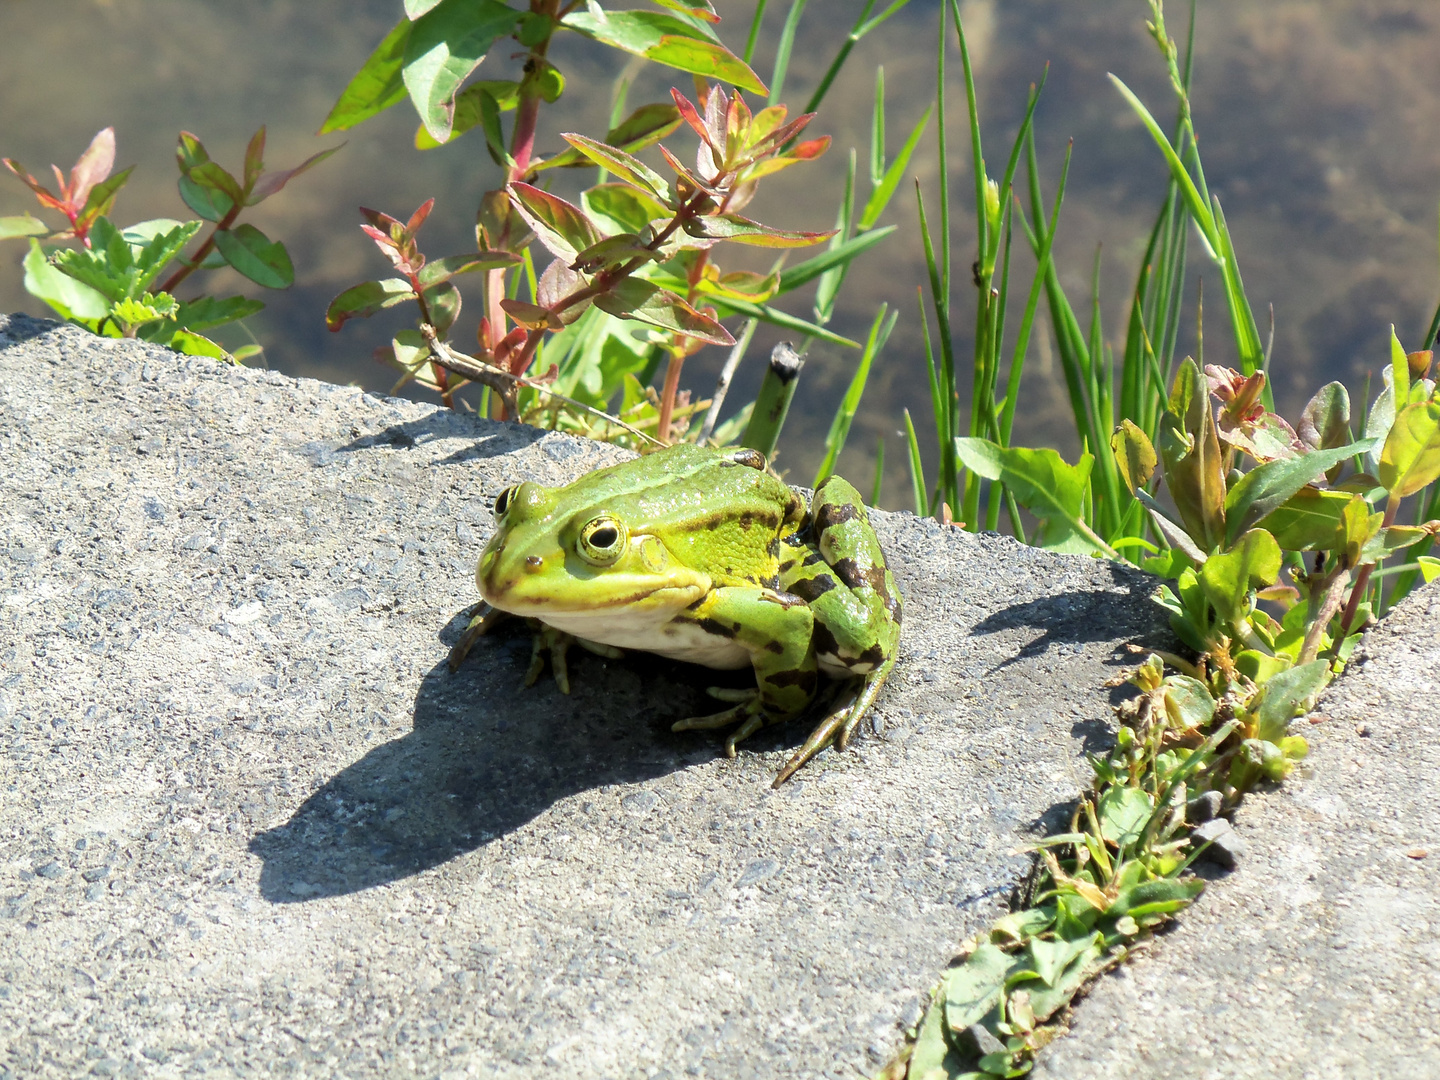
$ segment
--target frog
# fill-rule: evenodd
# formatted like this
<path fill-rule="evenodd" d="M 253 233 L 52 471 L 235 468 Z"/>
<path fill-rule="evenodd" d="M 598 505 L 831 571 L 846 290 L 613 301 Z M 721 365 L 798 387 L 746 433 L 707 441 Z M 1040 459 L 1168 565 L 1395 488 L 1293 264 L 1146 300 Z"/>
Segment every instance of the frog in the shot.
<path fill-rule="evenodd" d="M 466 637 L 482 633 L 507 613 L 537 622 L 527 686 L 539 679 L 547 652 L 559 690 L 569 693 L 568 649 L 571 643 L 610 658 L 634 649 L 719 670 L 751 668 L 755 687 L 708 689 L 729 707 L 715 714 L 680 719 L 672 731 L 733 728 L 724 743 L 726 756 L 735 758 L 738 744 L 764 727 L 792 720 L 823 698 L 821 676 L 829 683 L 827 713 L 774 779 L 777 788 L 830 744 L 843 751 L 895 665 L 901 624 L 902 600 L 858 490 L 833 474 L 809 496 L 777 477 L 760 451 L 682 443 L 584 475 L 566 486 L 550 487 L 528 481 L 506 487 L 493 503 L 496 528 L 477 561 L 476 582 L 483 601 Z"/>

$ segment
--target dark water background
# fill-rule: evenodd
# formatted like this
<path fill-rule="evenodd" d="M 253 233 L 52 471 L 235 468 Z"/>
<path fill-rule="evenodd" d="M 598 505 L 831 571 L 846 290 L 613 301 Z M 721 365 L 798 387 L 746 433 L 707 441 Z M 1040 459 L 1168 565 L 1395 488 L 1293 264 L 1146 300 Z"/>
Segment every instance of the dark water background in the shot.
<path fill-rule="evenodd" d="M 387 266 L 357 226 L 360 203 L 403 215 L 432 195 L 438 204 L 421 237 L 433 256 L 470 249 L 475 202 L 499 177 L 474 134 L 438 151 L 414 150 L 415 115 L 407 102 L 341 136 L 313 136 L 344 84 L 401 13 L 396 0 L 0 0 L 0 155 L 16 157 L 38 176 L 52 161 L 67 169 L 98 128 L 117 127 L 119 167 L 139 165 L 116 210 L 122 225 L 157 216 L 190 217 L 175 191 L 174 140 L 181 127 L 199 134 L 215 157 L 234 170 L 251 130 L 267 123 L 271 167 L 290 164 L 348 138 L 346 148 L 247 218 L 289 247 L 298 280 L 283 294 L 212 274 L 205 288 L 262 296 L 268 308 L 249 322 L 271 366 L 292 373 L 386 390 L 394 378 L 369 355 L 411 317 L 403 312 L 326 332 L 322 313 L 332 295 L 365 278 L 387 276 Z M 1264 333 L 1269 304 L 1275 311 L 1274 381 L 1280 410 L 1293 415 L 1321 382 L 1340 378 L 1357 391 L 1364 373 L 1384 364 L 1389 324 L 1414 348 L 1426 327 L 1437 296 L 1437 201 L 1440 185 L 1440 3 L 1391 0 L 1200 0 L 1193 103 L 1208 179 L 1230 219 L 1246 284 Z M 1066 140 L 1074 138 L 1074 160 L 1055 256 L 1076 309 L 1085 310 L 1097 244 L 1102 252 L 1102 303 L 1109 340 L 1121 341 L 1126 301 L 1165 177 L 1158 153 L 1104 75 L 1118 73 L 1168 125 L 1173 109 L 1158 54 L 1144 31 L 1142 0 L 966 0 L 963 6 L 977 68 L 988 159 L 998 173 L 1030 84 L 1051 63 L 1036 126 L 1049 193 Z M 859 45 L 812 129 L 835 136 L 829 158 L 770 178 L 749 213 L 779 227 L 824 229 L 833 221 L 850 146 L 866 161 L 874 68 L 885 65 L 892 153 L 933 95 L 937 2 L 918 0 Z M 930 440 L 916 288 L 925 282 L 913 192 L 908 183 L 885 217 L 900 230 L 854 268 L 832 328 L 861 338 L 881 300 L 901 309 L 901 321 L 874 372 L 840 469 L 868 491 L 877 437 L 888 442 L 884 504 L 909 505 L 899 413 L 907 405 Z M 628 58 L 565 34 L 551 53 L 569 81 L 564 98 L 542 115 L 541 149 L 554 150 L 560 130 L 603 133 L 614 78 Z M 793 480 L 808 480 L 858 354 L 822 345 L 814 347 L 781 448 Z M 973 299 L 964 269 L 973 260 L 968 139 L 954 43 L 949 58 L 957 345 L 968 355 Z M 1048 339 L 1032 343 L 1015 440 L 1076 449 Z M 798 107 L 808 96 L 859 9 L 854 0 L 810 0 L 784 98 Z M 1192 246 L 1189 308 L 1202 275 L 1212 297 L 1204 358 L 1226 363 L 1234 356 L 1217 273 Z M 21 240 L 0 251 L 0 310 L 46 313 L 20 286 Z M 687 75 L 639 64 L 630 104 L 658 99 Z M 731 395 L 737 405 L 754 391 L 762 357 L 781 335 L 762 329 Z M 935 124 L 912 165 L 935 219 Z M 722 38 L 741 50 L 752 4 L 720 2 Z M 713 348 L 690 360 L 683 384 L 708 395 L 722 352 Z M 27 190 L 0 174 L 0 215 L 37 209 Z M 755 69 L 767 79 L 784 9 L 774 3 Z M 492 79 L 514 66 L 499 49 L 479 71 Z M 478 312 L 473 299 L 455 335 L 468 343 Z M 1171 33 L 1183 34 L 1186 8 L 1171 3 Z M 788 309 L 808 315 L 809 297 L 789 296 Z M 691 155 L 682 131 L 670 143 Z"/>

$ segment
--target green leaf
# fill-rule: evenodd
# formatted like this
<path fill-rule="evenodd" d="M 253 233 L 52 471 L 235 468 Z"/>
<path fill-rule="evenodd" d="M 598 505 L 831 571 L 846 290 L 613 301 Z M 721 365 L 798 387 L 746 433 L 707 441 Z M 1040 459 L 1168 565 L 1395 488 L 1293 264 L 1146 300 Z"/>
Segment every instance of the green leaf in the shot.
<path fill-rule="evenodd" d="M 651 221 L 667 216 L 667 211 L 660 203 L 640 190 L 624 183 L 607 183 L 589 187 L 582 194 L 582 201 L 586 212 L 597 226 L 607 228 L 613 233 L 642 233 Z"/>
<path fill-rule="evenodd" d="M 1299 551 L 1330 547 L 1345 510 L 1352 497 L 1348 492 L 1302 487 L 1286 501 L 1260 520 L 1257 526 L 1272 534 L 1282 550 Z"/>
<path fill-rule="evenodd" d="M 1396 397 L 1392 386 L 1386 386 L 1377 396 L 1370 409 L 1366 419 L 1365 436 L 1376 440 L 1381 447 L 1387 439 L 1396 414 Z M 1375 449 L 1365 457 L 1367 472 L 1378 473 L 1379 455 Z"/>
<path fill-rule="evenodd" d="M 633 186 L 643 189 L 663 203 L 670 200 L 670 186 L 663 177 L 650 168 L 641 160 L 622 150 L 575 133 L 562 133 L 562 137 L 586 157 Z"/>
<path fill-rule="evenodd" d="M 1215 717 L 1216 702 L 1204 684 L 1190 676 L 1174 675 L 1165 680 L 1166 693 L 1164 699 L 1166 715 L 1173 726 L 1182 731 L 1188 731 L 1208 724 Z"/>
<path fill-rule="evenodd" d="M 1118 918 L 1127 914 L 1133 917 L 1153 913 L 1169 913 L 1185 907 L 1204 890 L 1205 882 L 1197 879 L 1184 880 L 1170 879 L 1159 879 L 1140 883 L 1120 890 L 1115 899 L 1106 910 L 1105 915 L 1110 918 Z"/>
<path fill-rule="evenodd" d="M 1391 385 L 1395 392 L 1397 401 L 1405 401 L 1410 385 L 1410 378 L 1408 358 L 1405 350 L 1399 341 L 1393 323 L 1390 328 L 1391 332 L 1390 343 L 1391 365 Z"/>
<path fill-rule="evenodd" d="M 918 1029 L 915 1046 L 910 1057 L 907 1076 L 922 1078 L 942 1077 L 946 1078 L 957 1077 L 965 1066 L 960 1054 L 950 1046 L 946 1033 L 945 1009 L 946 1003 L 943 988 L 934 995 Z"/>
<path fill-rule="evenodd" d="M 1281 566 L 1281 551 L 1274 538 L 1262 529 L 1253 529 L 1243 535 L 1230 550 L 1210 555 L 1199 569 L 1199 580 L 1207 598 L 1223 620 L 1234 628 L 1249 614 L 1252 588 L 1269 586 L 1277 580 Z"/>
<path fill-rule="evenodd" d="M 1372 440 L 1366 439 L 1344 446 L 1321 450 L 1314 450 L 1294 457 L 1270 461 L 1252 468 L 1225 496 L 1226 541 L 1230 545 L 1239 534 L 1254 525 L 1306 486 L 1321 477 L 1327 470 L 1349 458 L 1369 451 L 1374 445 Z"/>
<path fill-rule="evenodd" d="M 427 262 L 421 269 L 418 276 L 422 289 L 428 289 L 461 274 L 515 265 L 521 261 L 519 256 L 507 252 L 481 251 L 445 257 Z"/>
<path fill-rule="evenodd" d="M 632 154 L 656 143 L 678 128 L 682 122 L 679 111 L 675 106 L 661 103 L 651 103 L 638 108 L 630 116 L 607 132 L 603 143 Z M 590 159 L 572 146 L 536 165 L 536 169 L 583 166 L 590 163 Z"/>
<path fill-rule="evenodd" d="M 442 143 L 448 141 L 452 129 L 455 96 L 464 80 L 478 67 L 496 40 L 510 33 L 522 13 L 494 0 L 442 0 L 414 23 L 404 48 L 402 78 L 420 117 L 433 138 Z"/>
<path fill-rule="evenodd" d="M 1093 460 L 1090 454 L 1083 454 L 1075 467 L 1068 464 L 1052 449 L 1003 448 L 988 440 L 970 437 L 957 437 L 955 443 L 957 456 L 963 464 L 977 475 L 1004 484 L 1019 502 L 1039 518 L 1039 529 L 1033 540 L 1039 547 L 1070 553 L 1091 554 L 1102 549 L 1097 539 L 1080 518 Z"/>
<path fill-rule="evenodd" d="M 1164 465 L 1166 485 L 1187 531 L 1198 547 L 1208 552 L 1219 548 L 1224 538 L 1224 514 L 1225 482 L 1216 425 L 1210 408 L 1207 384 L 1193 360 L 1187 358 L 1178 367 L 1167 410 L 1161 415 L 1158 450 Z"/>
<path fill-rule="evenodd" d="M 1378 479 L 1394 499 L 1404 498 L 1421 490 L 1440 476 L 1440 403 L 1432 401 L 1407 405 L 1397 413 L 1386 439 L 1379 463 Z"/>
<path fill-rule="evenodd" d="M 412 21 L 417 20 L 439 4 L 442 0 L 404 0 L 404 5 L 407 18 Z"/>
<path fill-rule="evenodd" d="M 711 36 L 694 25 L 674 16 L 648 11 L 603 11 L 598 9 L 572 11 L 562 20 L 562 24 L 590 38 L 667 66 L 730 84 L 740 89 L 763 95 L 769 94 L 767 88 L 748 66 Z"/>
<path fill-rule="evenodd" d="M 608 291 L 595 297 L 595 306 L 619 318 L 636 320 L 714 344 L 728 346 L 734 344 L 734 339 L 719 323 L 697 311 L 677 295 L 642 279 L 632 277 L 621 280 Z"/>
<path fill-rule="evenodd" d="M 437 285 L 424 289 L 423 294 L 430 313 L 431 323 L 439 334 L 443 335 L 452 327 L 458 318 L 462 302 L 462 297 L 457 287 L 447 280 Z"/>
<path fill-rule="evenodd" d="M 1330 681 L 1329 661 L 1317 660 L 1287 670 L 1273 677 L 1264 684 L 1250 703 L 1249 709 L 1256 719 L 1258 738 L 1273 743 L 1284 737 L 1290 721 L 1312 702 Z"/>
<path fill-rule="evenodd" d="M 1117 467 L 1125 484 L 1132 494 L 1147 484 L 1158 462 L 1157 456 L 1153 446 L 1143 430 L 1126 417 L 1111 436 L 1110 443 Z"/>
<path fill-rule="evenodd" d="M 83 229 L 88 228 L 98 217 L 109 214 L 113 207 L 118 192 L 134 170 L 132 166 L 95 184 L 91 189 L 84 205 L 76 220 L 76 227 Z"/>
<path fill-rule="evenodd" d="M 137 298 L 124 297 L 113 305 L 110 314 L 115 321 L 125 327 L 133 327 L 156 320 L 165 319 L 174 314 L 178 308 L 178 303 L 172 295 L 163 292 L 155 296 L 148 292 Z"/>
<path fill-rule="evenodd" d="M 404 54 L 412 28 L 410 20 L 402 20 L 379 44 L 343 91 L 319 130 L 318 135 L 348 129 L 400 102 L 407 94 L 401 75 Z"/>
<path fill-rule="evenodd" d="M 752 246 L 771 248 L 787 248 L 813 245 L 828 239 L 836 234 L 836 230 L 813 232 L 781 230 L 762 225 L 736 214 L 715 214 L 686 220 L 681 224 L 687 235 L 703 239 L 728 240 Z"/>
<path fill-rule="evenodd" d="M 190 180 L 211 192 L 221 194 L 233 204 L 240 202 L 243 196 L 242 185 L 226 170 L 215 161 L 206 161 L 192 167 L 186 174 Z"/>
<path fill-rule="evenodd" d="M 1132 846 L 1139 838 L 1155 811 L 1151 795 L 1139 788 L 1122 785 L 1107 788 L 1101 796 L 1097 807 L 1103 839 L 1119 846 Z M 1053 981 L 1041 973 L 1047 983 Z"/>
<path fill-rule="evenodd" d="M 416 299 L 416 294 L 405 279 L 392 278 L 364 282 L 344 291 L 332 300 L 326 311 L 326 323 L 329 330 L 335 333 L 350 318 L 367 318 L 384 309 Z"/>
<path fill-rule="evenodd" d="M 234 208 L 234 202 L 222 192 L 206 187 L 182 174 L 178 182 L 179 192 L 185 204 L 207 221 L 219 222 Z"/>
<path fill-rule="evenodd" d="M 1419 556 L 1417 560 L 1424 582 L 1428 584 L 1440 577 L 1440 559 L 1433 556 Z"/>
<path fill-rule="evenodd" d="M 183 354 L 190 355 L 206 356 L 221 360 L 230 361 L 235 359 L 222 347 L 210 339 L 184 328 L 175 330 L 166 343 L 172 349 Z"/>
<path fill-rule="evenodd" d="M 4 217 L 0 217 L 0 240 L 18 237 L 45 236 L 49 234 L 50 228 L 42 221 L 27 212 L 20 215 Z"/>
<path fill-rule="evenodd" d="M 1051 907 L 1026 908 L 1003 916 L 995 921 L 990 930 L 990 938 L 996 944 L 1023 943 L 1033 937 L 1050 929 L 1055 919 L 1056 912 L 1052 906 Z"/>
<path fill-rule="evenodd" d="M 579 252 L 592 246 L 603 238 L 598 230 L 581 209 L 564 200 L 525 183 L 516 182 L 509 185 L 507 189 L 516 208 L 543 244 L 552 254 L 573 263 Z"/>
<path fill-rule="evenodd" d="M 264 309 L 263 301 L 237 296 L 222 298 L 203 296 L 191 301 L 182 302 L 174 321 L 178 327 L 199 331 L 243 319 Z"/>
<path fill-rule="evenodd" d="M 202 225 L 197 221 L 177 225 L 172 229 L 156 233 L 142 243 L 133 243 L 104 217 L 99 217 L 91 231 L 92 248 L 57 251 L 51 258 L 55 267 L 101 293 L 112 303 L 123 299 L 136 297 L 150 287 L 161 271 L 179 252 Z"/>
<path fill-rule="evenodd" d="M 982 1021 L 1000 1001 L 1006 981 L 1012 971 L 1020 967 L 1020 963 L 990 942 L 980 942 L 963 964 L 951 968 L 944 974 L 945 1022 L 953 1030 L 958 1031 Z"/>
<path fill-rule="evenodd" d="M 493 112 L 498 125 L 498 112 L 513 110 L 519 102 L 519 83 L 509 80 L 492 80 L 476 82 L 464 88 L 455 96 L 450 137 L 443 143 L 435 139 L 422 123 L 417 130 L 414 142 L 417 149 L 423 150 L 436 148 L 454 141 L 458 136 L 487 121 L 487 111 Z"/>
<path fill-rule="evenodd" d="M 267 288 L 278 289 L 286 288 L 294 282 L 293 266 L 283 244 L 271 241 L 259 230 L 250 224 L 241 224 L 232 229 L 217 232 L 214 237 L 215 244 L 229 265 L 251 280 Z"/>
<path fill-rule="evenodd" d="M 95 322 L 106 317 L 111 303 L 103 294 L 51 265 L 39 243 L 31 238 L 29 251 L 23 261 L 24 276 L 23 283 L 27 292 L 43 301 L 64 319 L 84 323 Z"/>
<path fill-rule="evenodd" d="M 1039 979 L 1049 986 L 1054 986 L 1067 967 L 1078 957 L 1090 950 L 1097 944 L 1103 944 L 1103 936 L 1097 932 L 1072 940 L 1061 939 L 1055 940 L 1032 939 L 1028 944 L 1027 949 L 1032 959 L 1032 967 Z M 1131 787 L 1111 790 L 1137 791 Z"/>

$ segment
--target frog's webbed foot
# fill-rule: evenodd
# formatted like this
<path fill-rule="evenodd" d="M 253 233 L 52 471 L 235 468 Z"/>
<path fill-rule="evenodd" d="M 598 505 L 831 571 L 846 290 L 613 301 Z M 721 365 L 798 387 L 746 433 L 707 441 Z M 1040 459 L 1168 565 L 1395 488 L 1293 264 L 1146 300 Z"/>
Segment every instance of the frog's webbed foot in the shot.
<path fill-rule="evenodd" d="M 673 723 L 671 731 L 678 732 L 692 730 L 712 730 L 736 724 L 741 725 L 726 738 L 725 748 L 727 757 L 733 758 L 737 756 L 736 745 L 766 725 L 758 690 L 754 688 L 732 688 L 710 687 L 706 692 L 719 700 L 737 702 L 732 708 L 709 716 L 687 718 Z"/>
<path fill-rule="evenodd" d="M 778 788 L 798 770 L 833 742 L 839 751 L 847 749 L 849 741 L 860 721 L 869 710 L 893 665 L 893 660 L 865 678 L 853 694 L 846 698 L 817 725 L 803 744 L 784 766 L 772 784 L 772 788 Z"/>
<path fill-rule="evenodd" d="M 617 659 L 623 656 L 623 651 L 615 647 L 577 637 L 536 621 L 532 644 L 531 662 L 526 674 L 525 686 L 534 686 L 544 669 L 545 653 L 549 653 L 553 675 L 557 686 L 563 694 L 569 694 L 568 652 L 571 645 L 576 644 L 594 654 L 609 659 Z"/>
<path fill-rule="evenodd" d="M 448 659 L 449 671 L 454 672 L 463 663 L 477 640 L 505 618 L 509 617 L 509 613 L 492 607 L 483 601 L 466 610 L 470 620 L 465 631 L 450 652 Z"/>

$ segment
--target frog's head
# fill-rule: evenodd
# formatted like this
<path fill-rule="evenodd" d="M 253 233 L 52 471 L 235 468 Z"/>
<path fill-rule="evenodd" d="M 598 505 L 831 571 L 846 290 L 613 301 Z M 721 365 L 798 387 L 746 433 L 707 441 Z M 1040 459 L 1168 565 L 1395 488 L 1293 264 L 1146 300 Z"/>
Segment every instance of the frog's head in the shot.
<path fill-rule="evenodd" d="M 645 515 L 627 514 L 625 501 L 576 497 L 575 488 L 553 489 L 527 481 L 504 490 L 495 502 L 496 531 L 478 561 L 476 580 L 482 596 L 493 607 L 519 615 L 543 618 L 548 615 L 614 610 L 676 612 L 699 599 L 712 587 L 710 575 L 677 563 Z"/>

